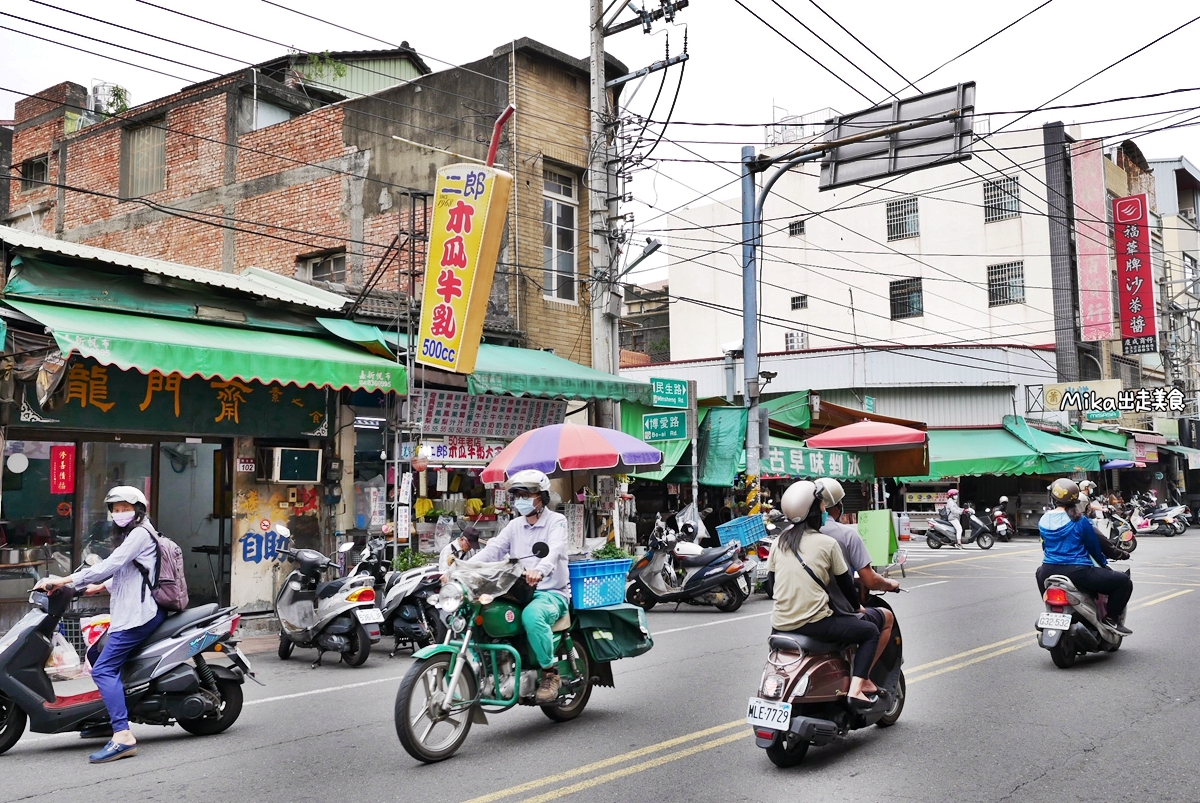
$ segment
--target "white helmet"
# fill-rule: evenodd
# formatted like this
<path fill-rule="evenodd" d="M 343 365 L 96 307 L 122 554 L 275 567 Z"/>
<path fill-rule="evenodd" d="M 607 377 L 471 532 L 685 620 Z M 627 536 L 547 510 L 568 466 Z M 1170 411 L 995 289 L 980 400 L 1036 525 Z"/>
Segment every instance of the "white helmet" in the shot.
<path fill-rule="evenodd" d="M 815 481 L 816 493 L 824 504 L 828 508 L 838 505 L 844 497 L 845 493 L 843 488 L 838 480 L 831 478 L 822 478 Z"/>
<path fill-rule="evenodd" d="M 112 504 L 119 502 L 124 502 L 135 506 L 139 504 L 144 508 L 148 509 L 148 502 L 143 492 L 137 488 L 132 486 L 116 486 L 109 491 L 104 500 L 105 504 L 111 509 Z"/>
<path fill-rule="evenodd" d="M 1096 483 L 1090 480 L 1084 480 L 1079 483 L 1079 487 L 1081 492 L 1090 494 L 1091 491 L 1096 487 Z"/>
<path fill-rule="evenodd" d="M 510 476 L 504 485 L 507 490 L 522 489 L 534 494 L 550 491 L 550 481 L 546 474 L 536 469 L 529 469 L 519 471 Z"/>
<path fill-rule="evenodd" d="M 817 485 L 809 480 L 802 480 L 794 483 L 784 492 L 780 507 L 786 517 L 793 522 L 802 521 L 808 517 L 814 505 L 821 503 L 817 498 Z"/>
<path fill-rule="evenodd" d="M 1001 503 L 1007 503 L 1009 500 L 1007 496 L 1000 496 L 998 501 Z"/>

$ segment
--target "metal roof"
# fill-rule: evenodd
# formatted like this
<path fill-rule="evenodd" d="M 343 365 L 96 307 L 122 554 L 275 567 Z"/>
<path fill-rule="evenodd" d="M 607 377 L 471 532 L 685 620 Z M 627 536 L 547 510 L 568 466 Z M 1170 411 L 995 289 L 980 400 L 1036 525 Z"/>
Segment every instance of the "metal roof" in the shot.
<path fill-rule="evenodd" d="M 154 274 L 245 293 L 254 296 L 327 311 L 340 311 L 350 302 L 349 298 L 317 288 L 294 279 L 257 268 L 250 268 L 239 275 L 158 260 L 61 240 L 0 225 L 0 241 L 12 248 L 30 250 L 63 255 L 77 259 L 96 261 Z"/>

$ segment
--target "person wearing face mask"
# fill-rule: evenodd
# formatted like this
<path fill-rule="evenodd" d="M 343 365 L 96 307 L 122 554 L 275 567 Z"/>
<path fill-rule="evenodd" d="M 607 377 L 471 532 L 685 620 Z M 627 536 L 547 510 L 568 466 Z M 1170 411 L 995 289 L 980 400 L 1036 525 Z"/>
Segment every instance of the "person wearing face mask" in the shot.
<path fill-rule="evenodd" d="M 567 522 L 564 516 L 550 509 L 550 480 L 542 471 L 524 470 L 513 473 L 506 484 L 512 507 L 518 515 L 495 536 L 468 562 L 494 562 L 511 557 L 519 559 L 526 570 L 525 581 L 536 589 L 532 601 L 521 611 L 522 623 L 532 652 L 543 674 L 535 699 L 538 705 L 547 705 L 557 700 L 561 685 L 554 648 L 553 624 L 568 612 L 570 593 L 568 558 Z M 549 548 L 548 555 L 540 559 L 533 555 L 533 545 L 543 541 Z"/>
<path fill-rule="evenodd" d="M 156 566 L 157 546 L 151 536 L 154 529 L 147 516 L 148 503 L 142 491 L 130 486 L 118 486 L 109 491 L 105 499 L 113 524 L 112 537 L 114 548 L 110 556 L 93 566 L 86 566 L 68 577 L 43 579 L 37 587 L 47 591 L 62 586 L 87 586 L 86 593 L 95 593 L 106 585 L 111 595 L 110 607 L 111 623 L 104 648 L 92 669 L 92 678 L 99 690 L 109 714 L 111 726 L 89 727 L 80 732 L 83 738 L 111 737 L 105 747 L 89 756 L 92 763 L 104 763 L 137 755 L 136 741 L 130 728 L 121 671 L 125 662 L 166 618 L 166 613 L 159 608 L 150 591 Z"/>

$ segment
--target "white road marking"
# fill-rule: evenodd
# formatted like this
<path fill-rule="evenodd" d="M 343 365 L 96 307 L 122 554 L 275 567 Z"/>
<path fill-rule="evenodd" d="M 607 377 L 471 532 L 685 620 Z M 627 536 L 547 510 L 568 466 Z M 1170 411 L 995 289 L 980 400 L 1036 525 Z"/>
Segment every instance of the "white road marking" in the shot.
<path fill-rule="evenodd" d="M 357 688 L 389 682 L 399 682 L 405 677 L 401 675 L 342 685 L 317 689 L 272 697 L 248 701 L 244 702 L 244 707 L 249 706 L 294 699 L 315 695 Z"/>
<path fill-rule="evenodd" d="M 770 615 L 774 611 L 769 611 L 761 613 L 727 618 L 714 621 L 682 627 L 652 632 L 652 636 L 656 636 L 707 627 L 725 623 L 746 620 Z"/>
<path fill-rule="evenodd" d="M 947 580 L 941 580 L 913 586 L 908 586 L 904 588 L 910 591 L 919 588 L 937 585 L 950 582 Z"/>

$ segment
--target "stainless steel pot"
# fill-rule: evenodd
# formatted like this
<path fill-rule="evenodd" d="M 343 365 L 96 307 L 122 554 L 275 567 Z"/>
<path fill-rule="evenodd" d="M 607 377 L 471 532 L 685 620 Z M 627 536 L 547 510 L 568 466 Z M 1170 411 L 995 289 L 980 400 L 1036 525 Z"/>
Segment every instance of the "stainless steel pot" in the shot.
<path fill-rule="evenodd" d="M 20 563 L 22 550 L 13 548 L 4 548 L 0 550 L 0 564 L 10 565 Z"/>

